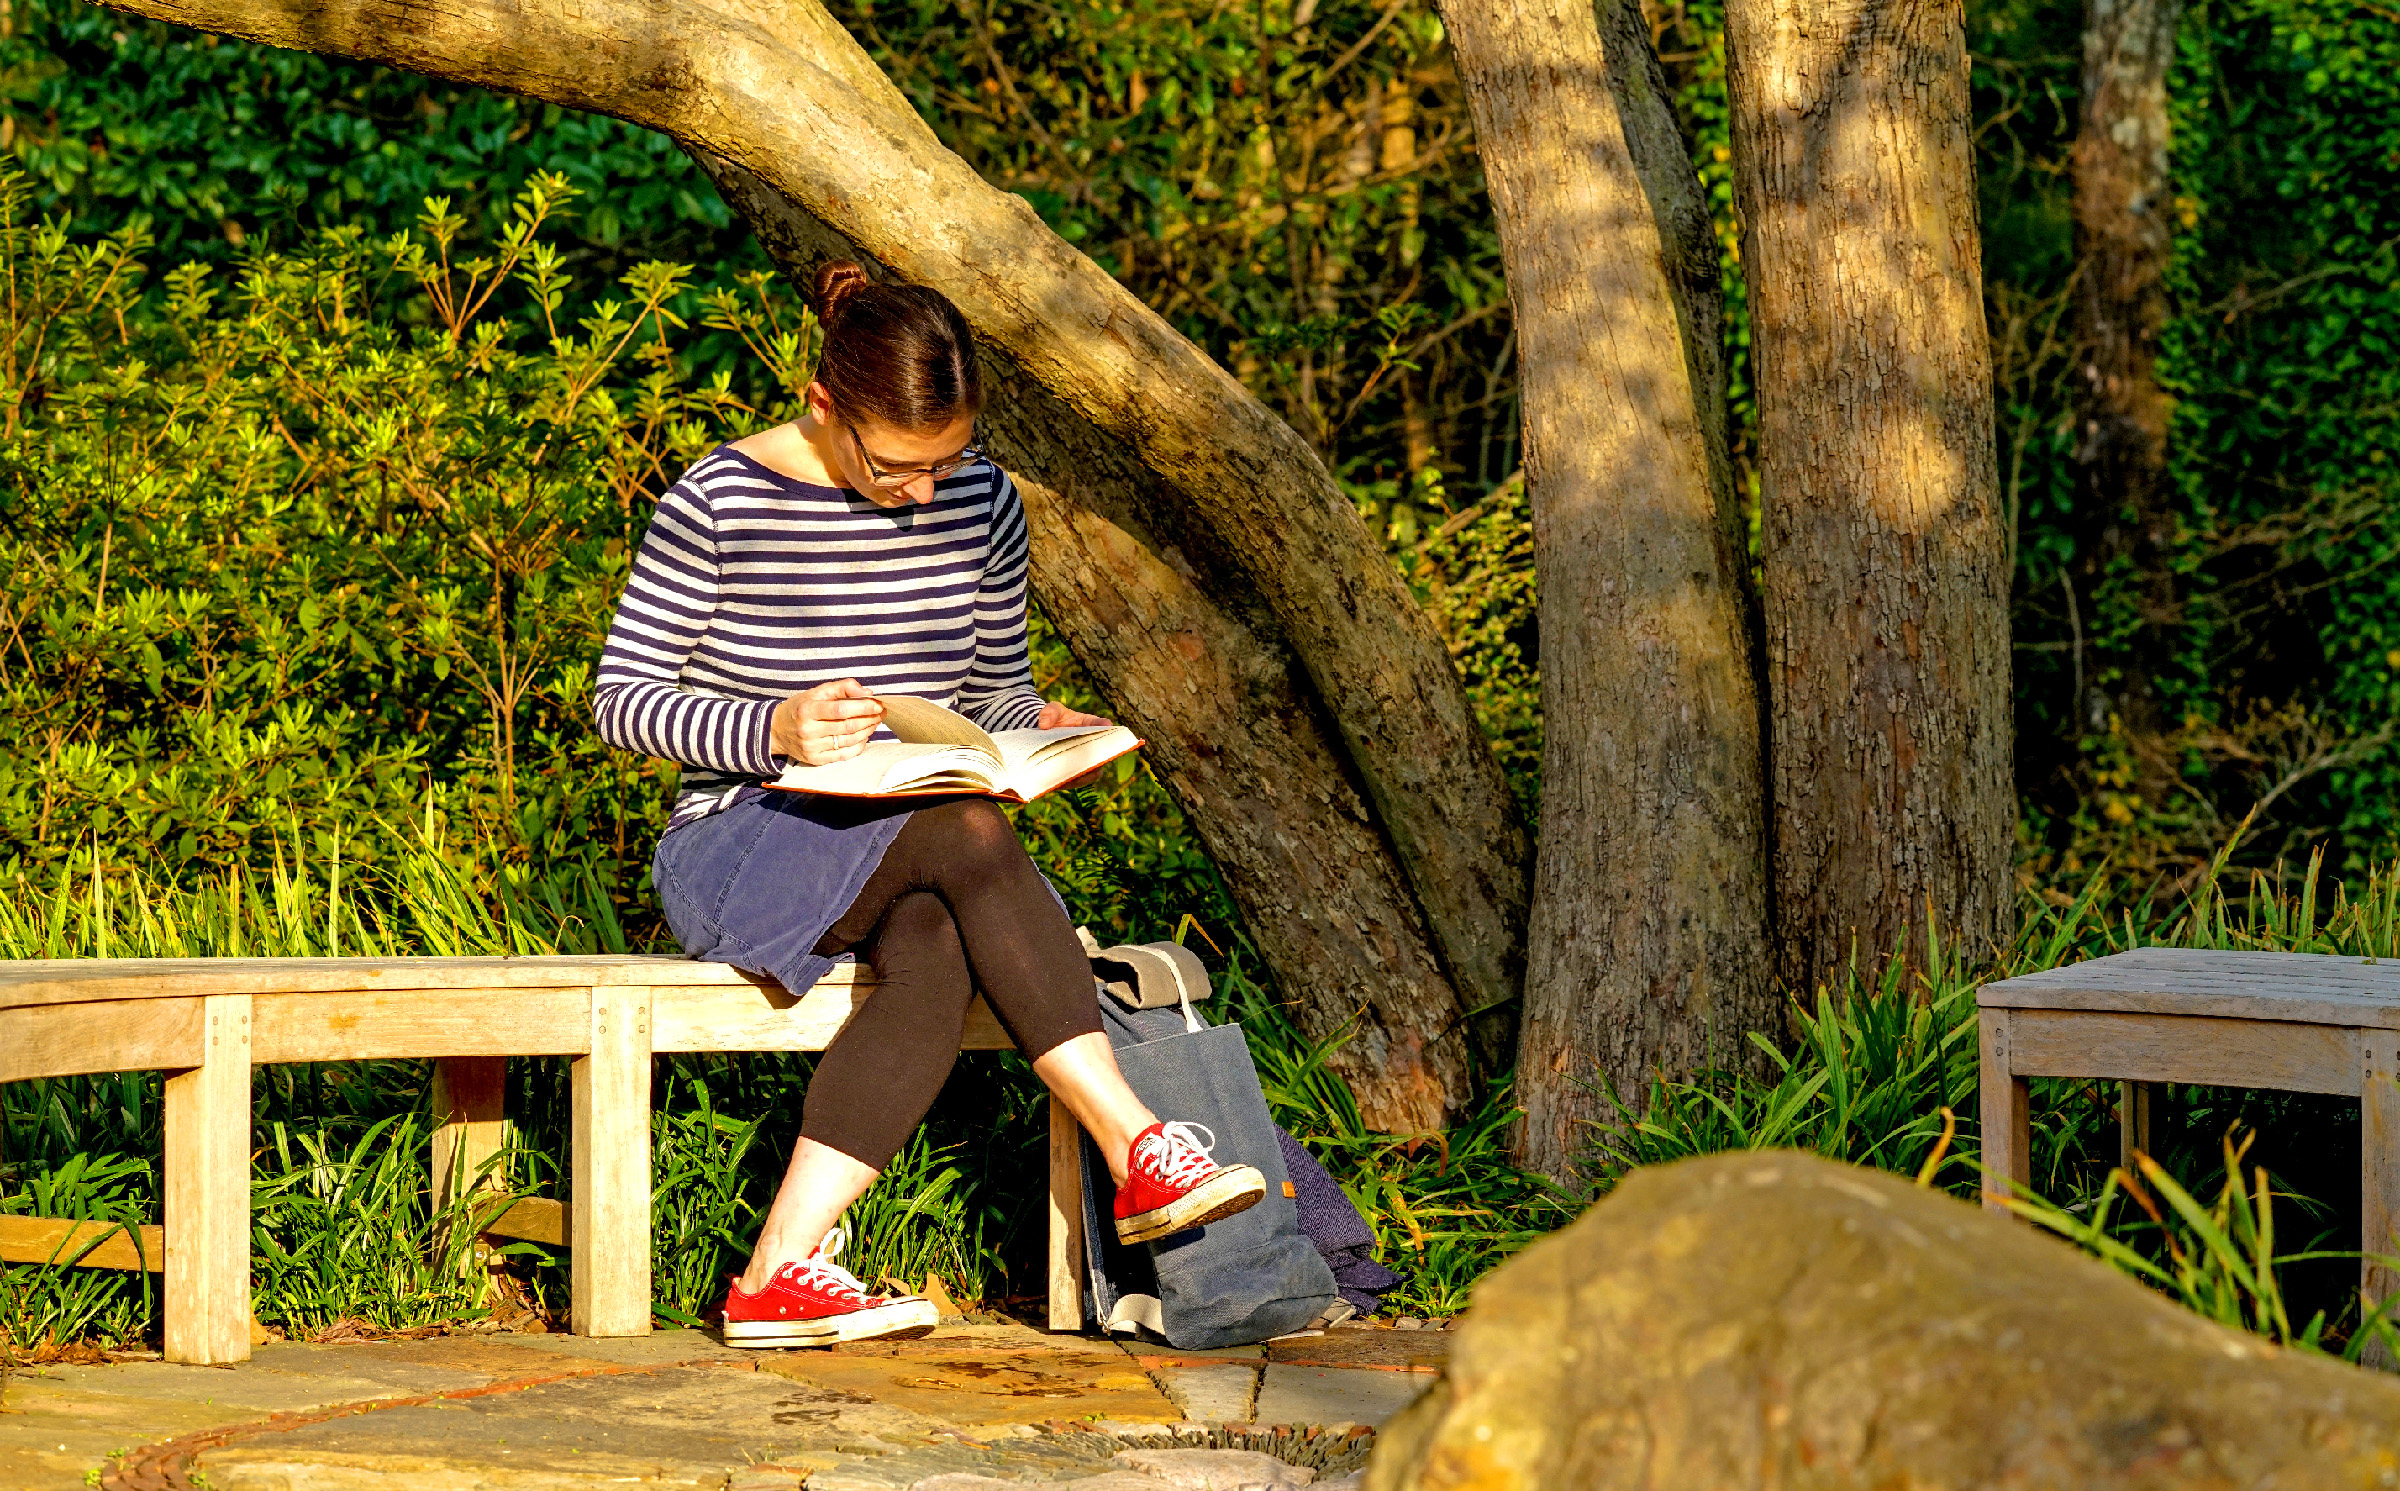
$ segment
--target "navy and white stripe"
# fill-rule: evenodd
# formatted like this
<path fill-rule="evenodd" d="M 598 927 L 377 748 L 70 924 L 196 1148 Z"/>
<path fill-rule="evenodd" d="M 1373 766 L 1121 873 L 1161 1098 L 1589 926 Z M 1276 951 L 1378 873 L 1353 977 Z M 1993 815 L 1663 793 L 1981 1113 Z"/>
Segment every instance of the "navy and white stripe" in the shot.
<path fill-rule="evenodd" d="M 723 807 L 782 767 L 771 748 L 771 714 L 782 698 L 829 681 L 853 676 L 870 690 L 924 696 L 956 709 L 988 731 L 1033 726 L 1045 702 L 1032 688 L 1026 634 L 1027 531 L 1020 498 L 1004 472 L 985 462 L 941 480 L 932 504 L 885 509 L 850 491 L 807 484 L 775 472 L 728 446 L 698 460 L 660 500 L 606 639 L 593 694 L 598 732 L 610 745 L 676 761 L 685 768 L 672 822 L 680 823 Z"/>

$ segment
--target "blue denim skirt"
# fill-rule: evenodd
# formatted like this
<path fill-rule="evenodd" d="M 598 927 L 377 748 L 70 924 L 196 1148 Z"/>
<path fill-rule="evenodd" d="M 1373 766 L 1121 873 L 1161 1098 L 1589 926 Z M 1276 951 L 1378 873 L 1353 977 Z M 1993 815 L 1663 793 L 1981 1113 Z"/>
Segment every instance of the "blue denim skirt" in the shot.
<path fill-rule="evenodd" d="M 841 960 L 816 953 L 817 943 L 857 896 L 912 813 L 912 806 L 763 790 L 663 834 L 653 855 L 653 878 L 668 925 L 687 954 L 773 978 L 790 992 L 805 991 Z"/>

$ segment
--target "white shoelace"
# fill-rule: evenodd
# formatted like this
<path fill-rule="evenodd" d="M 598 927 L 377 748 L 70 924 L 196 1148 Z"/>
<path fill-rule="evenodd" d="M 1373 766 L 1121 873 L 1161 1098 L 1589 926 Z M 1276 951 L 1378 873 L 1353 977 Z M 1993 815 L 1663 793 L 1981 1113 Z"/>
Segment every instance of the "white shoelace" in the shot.
<path fill-rule="evenodd" d="M 797 1273 L 801 1281 L 834 1291 L 843 1291 L 864 1298 L 865 1292 L 859 1280 L 849 1272 L 832 1261 L 843 1251 L 848 1240 L 846 1229 L 837 1227 L 828 1231 L 815 1253 L 806 1259 L 784 1265 L 779 1274 L 787 1271 Z"/>
<path fill-rule="evenodd" d="M 1162 1125 L 1159 1144 L 1154 1147 L 1152 1165 L 1161 1178 L 1175 1185 L 1189 1187 L 1207 1179 L 1217 1168 L 1210 1156 L 1215 1142 L 1214 1132 L 1203 1125 L 1178 1121 Z M 1208 1136 L 1205 1144 L 1196 1136 L 1205 1132 Z"/>

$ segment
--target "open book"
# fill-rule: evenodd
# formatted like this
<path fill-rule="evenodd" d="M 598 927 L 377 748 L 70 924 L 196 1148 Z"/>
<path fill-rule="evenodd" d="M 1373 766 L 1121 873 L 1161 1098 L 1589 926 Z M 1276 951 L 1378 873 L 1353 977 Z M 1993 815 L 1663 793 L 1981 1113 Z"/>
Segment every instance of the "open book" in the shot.
<path fill-rule="evenodd" d="M 888 797 L 973 794 L 1024 804 L 1142 745 L 1130 730 L 1114 725 L 1051 729 L 1019 729 L 988 733 L 958 713 L 924 698 L 902 695 L 876 696 L 884 711 L 883 723 L 898 739 L 870 742 L 856 757 L 824 766 L 788 766 L 769 787 L 843 797 Z"/>

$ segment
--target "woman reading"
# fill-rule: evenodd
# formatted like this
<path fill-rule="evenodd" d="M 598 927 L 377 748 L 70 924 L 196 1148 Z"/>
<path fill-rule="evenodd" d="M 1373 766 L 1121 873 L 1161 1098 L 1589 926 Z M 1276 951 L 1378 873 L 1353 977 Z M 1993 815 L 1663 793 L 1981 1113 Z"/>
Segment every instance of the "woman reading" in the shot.
<path fill-rule="evenodd" d="M 1189 1126 L 1157 1119 L 1123 1081 L 1099 1018 L 1094 978 L 1064 909 L 996 805 L 979 797 L 865 802 L 766 789 L 787 764 L 824 765 L 858 755 L 880 726 L 879 693 L 919 695 L 956 709 L 988 731 L 1108 723 L 1041 698 L 1032 686 L 1026 632 L 1027 526 L 1014 484 L 971 444 L 982 393 L 970 332 L 954 306 L 931 289 L 872 285 L 856 264 L 834 262 L 816 276 L 824 348 L 799 419 L 712 450 L 662 496 L 608 634 L 593 696 L 599 732 L 610 744 L 679 762 L 681 788 L 652 873 L 669 926 L 688 954 L 770 976 L 794 993 L 808 989 L 846 952 L 875 970 L 875 990 L 822 1054 L 804 1100 L 801 1136 L 744 1272 L 730 1282 L 723 1315 L 728 1344 L 768 1346 L 928 1332 L 936 1322 L 928 1301 L 870 1297 L 836 1259 L 847 1239 L 836 1224 L 918 1125 L 955 1063 L 971 998 L 979 989 L 1032 1067 L 1099 1145 L 1118 1187 L 1116 1230 L 1129 1243 L 1163 1236 L 1244 1210 L 1264 1194 L 1256 1168 L 1215 1166 Z"/>

